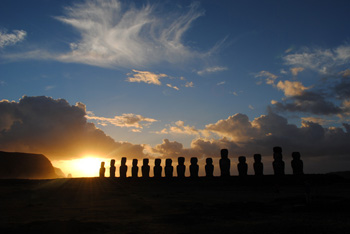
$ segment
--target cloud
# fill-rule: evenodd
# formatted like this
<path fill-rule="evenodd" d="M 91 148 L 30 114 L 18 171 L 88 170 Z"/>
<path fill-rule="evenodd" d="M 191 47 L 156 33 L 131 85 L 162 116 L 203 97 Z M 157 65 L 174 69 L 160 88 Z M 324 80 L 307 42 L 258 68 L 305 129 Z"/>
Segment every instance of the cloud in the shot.
<path fill-rule="evenodd" d="M 290 70 L 293 76 L 297 76 L 298 74 L 299 73 L 305 70 L 303 67 L 293 67 L 295 68 L 291 68 Z"/>
<path fill-rule="evenodd" d="M 223 81 L 222 82 L 218 82 L 217 85 L 220 86 L 218 85 L 223 85 L 227 82 Z"/>
<path fill-rule="evenodd" d="M 252 110 L 254 110 L 254 107 L 251 105 L 249 105 L 248 108 Z"/>
<path fill-rule="evenodd" d="M 298 96 L 302 95 L 304 91 L 310 89 L 307 87 L 303 86 L 301 82 L 295 81 L 291 81 L 285 80 L 287 81 L 279 81 L 276 86 L 276 87 L 284 92 L 285 96 Z"/>
<path fill-rule="evenodd" d="M 149 84 L 161 85 L 160 79 L 168 76 L 165 74 L 157 74 L 147 71 L 140 71 L 133 69 L 132 72 L 134 73 L 129 73 L 126 75 L 131 76 L 127 78 L 126 81 L 131 82 L 139 82 L 137 83 L 143 82 Z"/>
<path fill-rule="evenodd" d="M 324 118 L 316 117 L 315 117 L 301 117 L 301 120 L 304 122 L 311 122 L 316 123 L 320 125 L 326 125 L 331 123 L 335 121 L 327 119 Z"/>
<path fill-rule="evenodd" d="M 208 67 L 202 70 L 198 71 L 197 72 L 198 75 L 204 75 L 210 73 L 218 72 L 228 70 L 228 68 L 226 67 L 218 66 L 214 66 L 212 67 Z"/>
<path fill-rule="evenodd" d="M 0 31 L 0 48 L 5 48 L 3 47 L 14 45 L 24 40 L 27 34 L 27 32 L 23 30 L 13 30 L 12 33 L 6 33 L 6 31 Z"/>
<path fill-rule="evenodd" d="M 166 84 L 166 86 L 174 89 L 179 91 L 179 88 L 176 86 L 170 84 Z"/>
<path fill-rule="evenodd" d="M 192 82 L 187 82 L 185 83 L 185 87 L 194 87 L 194 83 L 191 81 Z"/>
<path fill-rule="evenodd" d="M 177 134 L 194 135 L 198 136 L 200 135 L 200 131 L 199 131 L 193 126 L 186 125 L 185 126 L 184 121 L 179 120 L 178 122 L 177 120 L 173 126 L 170 125 L 168 129 L 166 128 L 163 129 L 159 132 L 155 132 L 158 134 Z"/>
<path fill-rule="evenodd" d="M 129 127 L 141 129 L 149 125 L 154 122 L 157 122 L 158 120 L 150 118 L 145 117 L 141 115 L 132 114 L 132 113 L 125 114 L 125 113 L 120 116 L 115 116 L 112 118 L 103 117 L 99 117 L 95 116 L 92 112 L 88 112 L 86 116 L 87 120 L 95 120 L 101 125 L 105 126 L 109 124 L 120 127 L 126 127 L 131 128 Z"/>
<path fill-rule="evenodd" d="M 145 156 L 143 152 L 144 147 L 126 142 L 116 142 L 99 129 L 92 123 L 87 122 L 85 105 L 81 103 L 74 105 L 70 105 L 65 99 L 54 99 L 42 96 L 38 97 L 30 97 L 24 96 L 19 102 L 3 100 L 0 103 L 0 150 L 9 151 L 40 153 L 44 154 L 52 160 L 70 159 L 82 157 L 88 154 L 94 154 L 103 157 L 119 157 L 126 156 L 134 157 L 136 156 L 141 157 Z"/>
<path fill-rule="evenodd" d="M 275 80 L 279 77 L 267 71 L 260 71 L 256 76 L 255 74 L 256 79 L 258 77 L 264 77 L 266 78 L 265 82 L 266 80 L 266 84 L 273 85 L 274 85 Z"/>

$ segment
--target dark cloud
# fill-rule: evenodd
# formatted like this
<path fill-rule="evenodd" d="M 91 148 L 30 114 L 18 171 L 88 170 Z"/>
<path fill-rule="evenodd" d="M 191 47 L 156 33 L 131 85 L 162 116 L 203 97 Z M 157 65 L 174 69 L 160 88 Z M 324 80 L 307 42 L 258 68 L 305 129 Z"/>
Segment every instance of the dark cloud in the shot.
<path fill-rule="evenodd" d="M 85 105 L 81 103 L 72 106 L 65 99 L 53 99 L 49 97 L 42 96 L 38 97 L 29 97 L 25 96 L 18 102 L 11 102 L 4 100 L 0 102 L 0 149 L 7 151 L 18 151 L 44 154 L 52 160 L 66 159 L 82 157 L 86 154 L 95 154 L 104 157 L 116 157 L 127 156 L 140 157 L 144 156 L 143 151 L 143 146 L 139 145 L 134 145 L 130 143 L 116 142 L 99 129 L 92 123 L 87 122 L 86 115 Z"/>

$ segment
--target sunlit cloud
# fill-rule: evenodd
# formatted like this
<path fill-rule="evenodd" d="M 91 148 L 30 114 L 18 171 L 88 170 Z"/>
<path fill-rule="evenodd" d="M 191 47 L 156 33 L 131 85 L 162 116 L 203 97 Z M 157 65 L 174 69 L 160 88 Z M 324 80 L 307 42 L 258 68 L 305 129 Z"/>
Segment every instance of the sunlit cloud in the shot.
<path fill-rule="evenodd" d="M 170 84 L 166 84 L 167 87 L 172 88 L 176 90 L 180 90 L 178 87 Z"/>
<path fill-rule="evenodd" d="M 256 79 L 258 77 L 264 77 L 266 78 L 265 82 L 267 83 L 265 84 L 274 85 L 275 80 L 279 77 L 274 74 L 270 72 L 266 71 L 260 71 L 259 73 L 255 75 Z"/>
<path fill-rule="evenodd" d="M 309 89 L 309 87 L 305 87 L 301 82 L 297 81 L 291 81 L 287 80 L 285 81 L 279 81 L 276 86 L 278 89 L 283 91 L 286 97 L 287 96 L 300 96 L 304 91 Z"/>
<path fill-rule="evenodd" d="M 14 45 L 22 41 L 26 38 L 27 34 L 27 32 L 23 30 L 13 30 L 12 33 L 8 33 L 5 31 L 1 31 L 0 29 L 0 48 L 5 48 L 3 47 Z"/>
<path fill-rule="evenodd" d="M 194 87 L 194 83 L 191 81 L 192 82 L 187 82 L 185 83 L 185 87 L 189 88 L 190 87 Z"/>
<path fill-rule="evenodd" d="M 212 67 L 208 67 L 202 70 L 198 71 L 197 72 L 198 75 L 203 75 L 205 74 L 218 72 L 228 70 L 228 68 L 226 67 L 218 66 L 214 66 Z"/>
<path fill-rule="evenodd" d="M 101 125 L 105 126 L 109 124 L 120 127 L 129 127 L 141 129 L 157 121 L 156 119 L 148 118 L 141 115 L 132 114 L 132 113 L 127 114 L 123 114 L 120 116 L 115 116 L 112 118 L 95 116 L 92 112 L 87 112 L 88 115 L 85 117 L 90 120 L 95 120 Z"/>
<path fill-rule="evenodd" d="M 293 76 L 297 76 L 298 74 L 299 73 L 305 70 L 303 67 L 293 67 L 295 68 L 291 68 L 290 70 Z"/>
<path fill-rule="evenodd" d="M 133 72 L 134 73 L 130 73 L 126 74 L 129 76 L 126 80 L 126 81 L 131 82 L 139 82 L 137 83 L 143 82 L 148 84 L 161 85 L 161 83 L 160 79 L 168 76 L 165 74 L 157 74 L 147 71 L 139 71 L 134 69 Z"/>
<path fill-rule="evenodd" d="M 326 119 L 327 118 L 315 117 L 301 117 L 301 120 L 305 122 L 311 122 L 316 123 L 320 125 L 326 125 L 331 123 L 335 121 L 334 120 Z"/>

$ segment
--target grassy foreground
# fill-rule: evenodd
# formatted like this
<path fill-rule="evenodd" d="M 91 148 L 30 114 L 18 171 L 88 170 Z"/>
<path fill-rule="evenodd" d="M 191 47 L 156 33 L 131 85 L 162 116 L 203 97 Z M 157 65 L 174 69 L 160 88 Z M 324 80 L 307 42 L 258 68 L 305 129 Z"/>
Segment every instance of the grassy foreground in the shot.
<path fill-rule="evenodd" d="M 195 179 L 187 178 L 180 180 L 176 178 L 169 180 L 162 178 L 157 180 L 153 178 L 146 179 L 140 178 L 113 179 L 109 178 L 82 178 L 43 180 L 0 180 L 0 233 L 299 233 L 348 233 L 350 229 L 350 181 L 322 175 L 309 175 L 302 178 L 287 176 L 280 180 L 268 175 L 261 179 L 251 176 L 245 179 L 233 177 L 227 179 L 215 178 L 210 179 L 202 178 Z"/>

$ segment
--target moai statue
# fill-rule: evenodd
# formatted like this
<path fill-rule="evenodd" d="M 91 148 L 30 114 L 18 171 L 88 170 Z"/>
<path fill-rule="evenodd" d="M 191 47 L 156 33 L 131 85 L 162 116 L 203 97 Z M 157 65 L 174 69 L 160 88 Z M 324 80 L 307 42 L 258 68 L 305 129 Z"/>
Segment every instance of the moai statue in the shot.
<path fill-rule="evenodd" d="M 192 157 L 190 161 L 191 162 L 190 169 L 190 177 L 198 177 L 198 175 L 199 167 L 197 163 L 198 163 L 198 159 L 196 157 Z"/>
<path fill-rule="evenodd" d="M 110 177 L 113 178 L 115 177 L 116 168 L 115 165 L 115 161 L 113 158 L 110 162 Z"/>
<path fill-rule="evenodd" d="M 247 176 L 248 166 L 248 164 L 246 162 L 246 157 L 244 156 L 240 156 L 238 157 L 239 163 L 237 165 L 238 173 L 239 171 L 239 176 Z"/>
<path fill-rule="evenodd" d="M 282 148 L 280 147 L 274 147 L 273 150 L 273 159 L 274 157 L 273 166 L 274 174 L 277 175 L 284 175 L 285 173 L 285 164 L 283 160 L 282 159 Z"/>
<path fill-rule="evenodd" d="M 160 164 L 161 164 L 161 159 L 157 158 L 158 159 L 155 159 L 154 173 L 154 177 L 159 178 L 161 177 L 162 173 L 162 168 Z"/>
<path fill-rule="evenodd" d="M 304 174 L 303 169 L 303 162 L 300 158 L 300 153 L 298 152 L 293 152 L 292 155 L 293 161 L 292 159 L 291 164 L 294 176 L 295 175 L 300 175 Z"/>
<path fill-rule="evenodd" d="M 263 163 L 261 161 L 261 154 L 254 154 L 254 165 L 253 163 L 254 171 L 256 176 L 262 176 L 263 174 Z"/>
<path fill-rule="evenodd" d="M 176 168 L 177 170 L 177 177 L 182 178 L 186 177 L 185 176 L 185 172 L 186 166 L 184 165 L 185 159 L 184 157 L 178 157 L 178 164 Z"/>
<path fill-rule="evenodd" d="M 213 173 L 214 169 L 213 162 L 212 158 L 207 158 L 206 161 L 205 169 L 206 175 L 206 177 L 213 177 Z"/>
<path fill-rule="evenodd" d="M 138 161 L 137 159 L 133 159 L 132 164 L 132 177 L 136 178 L 137 176 L 138 178 L 138 172 L 139 170 L 138 165 Z"/>
<path fill-rule="evenodd" d="M 169 178 L 172 177 L 173 177 L 173 171 L 172 160 L 170 159 L 166 159 L 165 173 L 165 177 Z"/>
<path fill-rule="evenodd" d="M 221 152 L 221 159 L 219 160 L 221 175 L 221 177 L 229 177 L 230 175 L 230 159 L 228 157 L 228 150 L 226 149 L 222 149 Z"/>
<path fill-rule="evenodd" d="M 143 160 L 142 170 L 141 168 L 142 172 L 142 177 L 147 178 L 149 177 L 150 167 L 148 164 L 149 164 L 149 159 L 146 158 L 144 159 Z"/>
<path fill-rule="evenodd" d="M 126 178 L 127 170 L 126 160 L 128 160 L 124 157 L 121 158 L 120 174 L 120 178 Z"/>
<path fill-rule="evenodd" d="M 99 172 L 99 176 L 100 178 L 104 178 L 105 176 L 105 162 L 101 162 L 101 166 Z"/>

